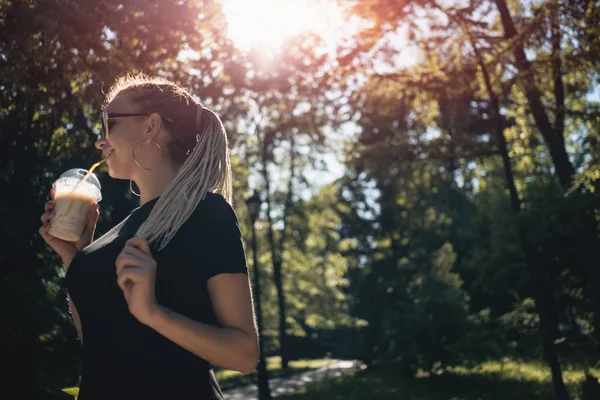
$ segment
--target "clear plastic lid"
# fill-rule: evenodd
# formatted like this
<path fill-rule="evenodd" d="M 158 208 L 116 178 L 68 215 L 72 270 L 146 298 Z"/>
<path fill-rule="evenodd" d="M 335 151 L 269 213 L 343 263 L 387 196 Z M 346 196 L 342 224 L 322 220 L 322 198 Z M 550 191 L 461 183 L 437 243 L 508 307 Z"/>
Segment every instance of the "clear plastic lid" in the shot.
<path fill-rule="evenodd" d="M 86 195 L 94 197 L 98 203 L 102 198 L 101 193 L 101 185 L 97 177 L 92 173 L 85 181 L 80 184 L 80 181 L 84 178 L 88 171 L 81 168 L 74 168 L 76 169 L 71 169 L 63 173 L 53 184 L 53 186 L 56 190 L 57 195 L 62 193 L 71 192 L 76 189 L 75 193 Z"/>

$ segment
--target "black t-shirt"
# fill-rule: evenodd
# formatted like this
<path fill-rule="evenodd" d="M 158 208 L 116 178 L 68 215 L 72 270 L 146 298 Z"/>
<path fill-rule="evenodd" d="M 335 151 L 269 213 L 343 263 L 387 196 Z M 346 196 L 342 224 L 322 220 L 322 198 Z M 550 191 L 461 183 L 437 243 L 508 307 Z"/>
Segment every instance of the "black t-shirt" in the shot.
<path fill-rule="evenodd" d="M 129 311 L 123 293 L 117 283 L 115 260 L 129 238 L 134 237 L 137 230 L 147 218 L 158 199 L 158 197 L 133 211 L 128 217 L 77 255 L 69 267 L 66 278 L 69 292 L 81 319 L 84 343 L 83 350 L 83 366 L 79 400 L 106 399 L 223 399 L 222 394 L 209 363 L 184 349 L 136 319 Z M 248 273 L 244 249 L 237 218 L 231 206 L 218 194 L 208 193 L 163 251 L 151 245 L 152 254 L 157 263 L 157 271 L 155 292 L 158 303 L 177 313 L 211 325 L 218 325 L 206 286 L 207 280 L 221 273 Z"/>

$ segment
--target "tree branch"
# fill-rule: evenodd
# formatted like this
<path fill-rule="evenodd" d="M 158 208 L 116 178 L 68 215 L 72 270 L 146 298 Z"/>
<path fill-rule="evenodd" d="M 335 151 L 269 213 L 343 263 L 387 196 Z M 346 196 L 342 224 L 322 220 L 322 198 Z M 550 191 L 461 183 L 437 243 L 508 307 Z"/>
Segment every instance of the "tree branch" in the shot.
<path fill-rule="evenodd" d="M 564 133 L 565 107 L 565 90 L 562 78 L 561 45 L 560 47 L 561 34 L 558 17 L 558 9 L 559 5 L 557 1 L 553 0 L 550 5 L 552 53 L 552 73 L 554 85 L 554 95 L 556 104 L 555 119 L 554 127 L 557 132 L 557 134 L 562 136 Z"/>

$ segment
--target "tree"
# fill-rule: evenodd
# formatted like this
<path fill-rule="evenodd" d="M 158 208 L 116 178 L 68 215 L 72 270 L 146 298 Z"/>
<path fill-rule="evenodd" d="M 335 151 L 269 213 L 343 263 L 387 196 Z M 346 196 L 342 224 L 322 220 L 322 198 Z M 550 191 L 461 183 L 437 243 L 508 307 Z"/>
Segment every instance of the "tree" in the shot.
<path fill-rule="evenodd" d="M 315 54 L 314 49 L 320 43 L 318 38 L 306 36 L 289 40 L 269 68 L 260 68 L 262 60 L 258 51 L 250 52 L 244 59 L 252 74 L 246 73 L 245 78 L 238 82 L 240 90 L 239 98 L 246 104 L 246 110 L 239 115 L 242 126 L 249 129 L 240 151 L 247 157 L 248 169 L 262 178 L 267 212 L 267 239 L 270 245 L 270 256 L 273 269 L 273 278 L 277 294 L 279 342 L 282 359 L 282 368 L 287 369 L 290 358 L 288 348 L 288 306 L 284 267 L 284 253 L 289 235 L 288 218 L 300 207 L 297 193 L 306 186 L 306 180 L 302 175 L 302 168 L 315 162 L 317 154 L 323 153 L 324 142 L 320 124 L 325 118 L 325 112 L 318 112 L 325 100 L 322 88 L 315 84 L 315 77 L 324 66 L 325 57 Z"/>
<path fill-rule="evenodd" d="M 18 390 L 21 397 L 41 396 L 43 388 L 55 389 L 76 383 L 78 345 L 67 312 L 63 285 L 64 273 L 57 257 L 51 254 L 37 235 L 39 220 L 51 183 L 64 169 L 90 166 L 97 158 L 93 145 L 98 127 L 97 119 L 103 99 L 102 91 L 117 75 L 136 69 L 151 73 L 164 74 L 175 79 L 184 73 L 178 67 L 177 57 L 184 46 L 199 48 L 205 43 L 218 43 L 224 40 L 218 29 L 223 20 L 218 16 L 219 5 L 203 1 L 204 23 L 196 18 L 201 3 L 168 1 L 141 3 L 136 1 L 102 2 L 55 1 L 33 2 L 17 0 L 0 4 L 0 114 L 0 191 L 12 194 L 3 197 L 0 215 L 4 222 L 0 238 L 2 242 L 0 284 L 3 324 L 0 330 L 2 359 L 10 366 L 8 380 L 12 384 L 6 390 Z M 98 230 L 100 234 L 113 221 L 127 214 L 134 204 L 123 197 L 126 186 L 102 180 L 105 201 L 113 206 L 103 207 Z"/>
<path fill-rule="evenodd" d="M 578 29 L 559 31 L 558 26 L 559 13 L 565 15 L 570 7 L 552 2 L 542 4 L 530 20 L 521 13 L 518 20 L 524 26 L 522 35 L 509 44 L 500 36 L 495 34 L 498 28 L 493 19 L 494 6 L 501 6 L 500 2 L 472 1 L 455 5 L 432 1 L 410 1 L 398 7 L 391 3 L 363 3 L 355 5 L 352 10 L 372 22 L 371 27 L 360 34 L 340 59 L 345 79 L 356 71 L 348 66 L 362 66 L 367 72 L 373 65 L 372 60 L 387 61 L 384 57 L 394 53 L 394 49 L 387 38 L 403 25 L 408 28 L 410 44 L 420 49 L 421 73 L 407 83 L 407 73 L 403 71 L 373 75 L 384 77 L 388 86 L 390 81 L 399 83 L 397 93 L 404 93 L 413 86 L 422 90 L 443 93 L 432 108 L 442 116 L 439 126 L 448 126 L 448 121 L 443 120 L 446 93 L 455 91 L 454 82 L 465 76 L 464 84 L 484 89 L 473 99 L 482 106 L 475 109 L 482 117 L 483 136 L 495 137 L 503 163 L 514 214 L 519 215 L 522 208 L 511 165 L 510 152 L 505 135 L 510 135 L 520 124 L 522 112 L 520 107 L 518 117 L 511 111 L 516 109 L 509 96 L 519 90 L 515 83 L 524 84 L 527 101 L 537 96 L 538 105 L 541 92 L 533 93 L 531 88 L 540 84 L 552 86 L 543 93 L 553 93 L 559 105 L 554 109 L 562 145 L 550 137 L 550 158 L 556 169 L 566 153 L 564 139 L 565 103 L 575 104 L 583 86 L 588 88 L 594 70 L 589 62 L 583 64 L 587 79 L 566 91 L 562 82 L 571 70 L 564 70 L 561 65 L 560 40 Z M 552 259 L 539 256 L 523 227 L 519 229 L 519 235 L 534 282 L 532 289 L 538 291 L 536 303 L 542 315 L 542 329 L 546 351 L 553 374 L 557 396 L 564 399 L 566 395 L 560 376 L 560 367 L 552 345 L 557 320 L 553 297 L 552 275 L 547 273 L 550 269 L 540 267 Z M 506 53 L 522 51 L 525 38 L 533 38 L 534 44 L 527 49 L 537 55 L 535 75 L 514 74 L 514 62 Z M 587 266 L 587 275 L 595 282 L 594 273 L 588 269 L 594 265 L 593 250 L 588 248 L 580 252 L 580 263 Z M 468 77 L 474 66 L 478 66 L 483 75 L 482 81 Z M 448 74 L 448 67 L 457 64 L 458 79 Z M 545 166 L 544 152 L 532 154 Z M 473 113 L 458 113 L 459 118 L 472 119 Z M 455 149 L 454 145 L 444 146 L 451 155 Z M 589 9 L 587 5 L 572 7 L 579 11 Z M 587 237 L 596 239 L 589 227 Z M 498 21 L 504 24 L 506 18 L 499 15 Z M 549 56 L 544 52 L 547 48 L 553 49 Z M 516 118 L 515 124 L 504 116 Z M 587 218 L 592 223 L 584 226 L 593 227 L 593 218 Z M 492 18 L 480 18 L 491 13 Z M 551 169 L 545 168 L 545 173 L 551 173 Z M 550 103 L 544 99 L 545 108 Z M 522 178 L 531 179 L 526 173 Z M 468 105 L 465 100 L 459 105 Z M 516 40 L 520 46 L 513 46 Z M 453 170 L 453 163 L 447 166 Z M 520 147 L 514 146 L 512 152 Z M 525 206 L 532 207 L 528 201 Z M 550 70 L 545 65 L 553 66 Z M 434 82 L 439 82 L 437 89 Z"/>
<path fill-rule="evenodd" d="M 559 21 L 562 5 L 560 1 L 548 1 L 544 6 L 534 10 L 543 18 L 547 17 L 547 21 L 551 47 L 550 61 L 551 69 L 547 73 L 551 76 L 554 101 L 553 107 L 544 105 L 544 98 L 536 82 L 537 75 L 531 62 L 526 58 L 523 37 L 519 37 L 512 15 L 505 0 L 495 0 L 496 5 L 500 14 L 505 38 L 509 40 L 513 50 L 514 60 L 519 76 L 519 80 L 537 128 L 544 140 L 548 149 L 560 183 L 565 191 L 570 190 L 575 176 L 575 169 L 568 156 L 565 145 L 565 125 L 566 111 L 568 106 L 566 100 L 567 93 L 564 83 L 565 73 L 563 68 L 561 43 L 563 39 Z M 600 334 L 600 294 L 594 288 L 600 285 L 600 242 L 598 242 L 598 227 L 592 210 L 585 210 L 586 217 L 580 228 L 579 261 L 585 270 L 591 287 L 589 291 L 595 307 L 596 334 Z M 549 112 L 550 107 L 554 117 L 554 122 L 550 123 Z"/>

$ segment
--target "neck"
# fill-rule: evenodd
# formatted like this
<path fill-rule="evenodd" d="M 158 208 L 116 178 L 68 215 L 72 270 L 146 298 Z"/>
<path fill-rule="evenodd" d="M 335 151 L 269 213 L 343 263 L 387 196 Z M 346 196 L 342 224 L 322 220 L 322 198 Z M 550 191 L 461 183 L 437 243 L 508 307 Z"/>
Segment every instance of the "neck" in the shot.
<path fill-rule="evenodd" d="M 149 171 L 141 169 L 136 171 L 136 175 L 133 179 L 140 191 L 140 206 L 162 195 L 166 189 L 174 179 L 180 168 L 171 163 L 166 161 L 157 169 Z"/>

